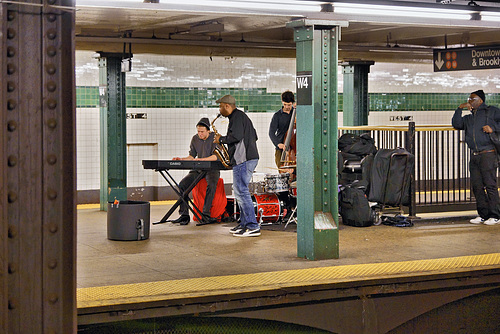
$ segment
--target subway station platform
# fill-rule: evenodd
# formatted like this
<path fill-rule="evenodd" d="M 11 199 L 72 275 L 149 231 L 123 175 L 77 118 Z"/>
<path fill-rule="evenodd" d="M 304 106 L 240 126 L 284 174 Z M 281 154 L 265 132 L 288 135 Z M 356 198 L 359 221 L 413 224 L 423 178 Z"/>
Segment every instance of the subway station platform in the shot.
<path fill-rule="evenodd" d="M 198 311 L 191 309 L 185 313 L 210 312 L 225 308 L 213 302 L 221 296 L 232 296 L 230 300 L 260 298 L 272 291 L 298 291 L 304 287 L 337 287 L 356 289 L 367 282 L 388 282 L 392 284 L 404 282 L 440 281 L 444 278 L 471 283 L 470 272 L 475 272 L 480 277 L 487 277 L 485 285 L 498 287 L 500 271 L 500 225 L 492 226 L 469 224 L 468 219 L 475 217 L 475 211 L 420 214 L 412 227 L 375 226 L 360 228 L 341 225 L 339 229 L 340 259 L 312 261 L 297 257 L 297 241 L 296 226 L 292 224 L 283 230 L 284 225 L 263 226 L 261 237 L 238 238 L 231 235 L 228 230 L 236 223 L 222 223 L 198 226 L 193 222 L 186 226 L 170 223 L 151 225 L 149 239 L 140 241 L 113 241 L 107 239 L 107 213 L 99 210 L 98 206 L 86 205 L 78 208 L 77 263 L 77 297 L 79 324 L 106 322 L 115 321 L 145 317 L 133 312 L 127 317 L 123 310 L 148 308 L 153 316 L 165 316 L 158 309 L 176 305 L 172 314 L 183 314 L 181 305 L 198 303 Z M 170 202 L 151 202 L 151 222 L 159 221 L 170 206 Z M 460 279 L 463 274 L 469 279 Z M 216 309 L 211 310 L 207 302 Z"/>

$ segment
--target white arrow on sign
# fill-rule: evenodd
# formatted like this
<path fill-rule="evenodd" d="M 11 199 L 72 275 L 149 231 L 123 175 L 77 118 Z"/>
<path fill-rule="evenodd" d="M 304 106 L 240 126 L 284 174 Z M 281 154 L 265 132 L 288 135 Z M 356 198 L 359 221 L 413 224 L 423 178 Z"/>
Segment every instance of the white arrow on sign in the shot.
<path fill-rule="evenodd" d="M 441 52 L 438 52 L 438 57 L 436 61 L 435 60 L 435 64 L 439 70 L 440 68 L 441 70 L 442 65 L 443 67 L 444 62 L 441 58 Z"/>

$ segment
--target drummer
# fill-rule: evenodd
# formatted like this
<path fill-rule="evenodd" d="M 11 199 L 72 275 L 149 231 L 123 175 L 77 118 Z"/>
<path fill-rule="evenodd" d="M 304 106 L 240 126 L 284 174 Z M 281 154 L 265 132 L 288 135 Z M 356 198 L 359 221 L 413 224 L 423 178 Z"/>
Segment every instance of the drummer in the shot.
<path fill-rule="evenodd" d="M 279 168 L 284 164 L 281 160 L 282 154 L 286 144 L 284 144 L 286 136 L 290 123 L 294 106 L 295 100 L 293 92 L 287 90 L 281 94 L 282 108 L 275 113 L 272 118 L 269 128 L 269 136 L 275 147 L 275 162 L 277 167 Z"/>

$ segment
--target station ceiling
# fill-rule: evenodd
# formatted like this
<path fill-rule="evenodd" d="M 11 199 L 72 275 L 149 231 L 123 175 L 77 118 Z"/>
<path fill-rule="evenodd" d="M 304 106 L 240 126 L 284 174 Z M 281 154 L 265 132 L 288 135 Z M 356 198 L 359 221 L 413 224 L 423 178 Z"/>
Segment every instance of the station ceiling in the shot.
<path fill-rule="evenodd" d="M 323 1 L 323 12 L 298 10 L 284 4 L 278 9 L 266 9 L 257 4 L 251 8 L 231 7 L 244 0 L 226 1 L 227 6 L 219 7 L 210 4 L 223 1 L 208 1 L 202 5 L 193 5 L 187 0 L 183 1 L 161 0 L 157 3 L 125 0 L 77 0 L 76 23 L 76 49 L 81 50 L 116 52 L 131 51 L 135 53 L 150 53 L 179 55 L 274 57 L 295 57 L 295 46 L 292 29 L 286 27 L 286 23 L 298 19 L 319 19 L 347 23 L 348 27 L 342 27 L 339 45 L 339 61 L 358 60 L 373 60 L 377 62 L 432 62 L 432 48 L 482 46 L 499 44 L 500 38 L 500 5 L 498 1 L 476 0 L 475 5 L 469 4 L 469 0 L 443 0 L 446 4 L 433 0 L 407 1 L 358 1 L 357 3 L 387 6 L 380 15 L 363 14 L 360 9 L 343 14 L 337 8 L 337 1 Z M 467 13 L 472 19 L 458 19 L 453 16 L 433 18 L 431 14 L 418 14 L 413 17 L 407 13 L 416 13 L 418 9 L 426 10 L 430 13 L 439 12 L 442 8 L 454 10 L 458 13 Z M 487 21 L 480 19 L 485 11 L 499 14 L 499 21 Z M 401 16 L 393 14 L 390 9 L 395 7 L 406 12 Z M 311 5 L 318 2 L 303 0 L 304 5 Z M 356 1 L 344 1 L 344 3 L 356 3 Z"/>

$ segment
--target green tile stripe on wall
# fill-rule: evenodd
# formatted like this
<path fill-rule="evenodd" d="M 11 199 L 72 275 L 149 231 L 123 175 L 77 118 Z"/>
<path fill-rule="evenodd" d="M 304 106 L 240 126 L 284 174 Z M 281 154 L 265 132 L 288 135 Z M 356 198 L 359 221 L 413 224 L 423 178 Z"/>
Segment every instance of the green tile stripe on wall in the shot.
<path fill-rule="evenodd" d="M 469 94 L 455 93 L 392 93 L 388 94 L 380 93 L 373 93 L 369 95 L 370 111 L 412 111 L 425 110 L 429 111 L 438 110 L 455 110 L 460 104 L 465 102 Z M 500 102 L 500 94 L 486 94 L 486 104 L 498 106 Z"/>
<path fill-rule="evenodd" d="M 236 98 L 237 106 L 251 112 L 275 112 L 281 107 L 280 93 L 268 93 L 266 89 L 262 88 L 243 89 L 235 88 L 224 89 L 220 88 L 173 88 L 151 87 L 126 87 L 127 108 L 197 108 L 218 107 L 215 101 L 226 94 L 231 94 Z M 369 93 L 369 99 L 370 111 L 411 111 L 420 110 L 424 111 L 445 110 L 455 110 L 457 106 L 466 101 L 468 94 L 454 93 Z M 86 86 L 78 86 L 76 90 L 77 108 L 91 108 L 98 107 L 98 87 Z M 486 99 L 489 105 L 500 106 L 500 94 L 487 94 Z M 343 111 L 343 96 L 339 93 L 339 111 Z"/>
<path fill-rule="evenodd" d="M 281 106 L 280 94 L 271 93 L 267 93 L 265 89 L 237 89 L 231 88 L 227 89 L 213 88 L 157 88 L 127 87 L 127 108 L 196 108 L 219 107 L 214 101 L 223 96 L 229 94 L 233 95 L 237 101 L 237 106 L 251 112 L 269 112 L 278 110 Z"/>
<path fill-rule="evenodd" d="M 92 86 L 76 86 L 76 94 L 77 108 L 93 108 L 98 106 L 99 98 L 99 92 L 98 87 Z"/>
<path fill-rule="evenodd" d="M 281 102 L 280 93 L 269 93 L 264 89 L 260 88 L 250 89 L 239 89 L 231 88 L 227 89 L 215 88 L 194 88 L 126 87 L 127 108 L 197 108 L 218 107 L 215 101 L 219 98 L 227 94 L 231 94 L 237 99 L 237 106 L 251 112 L 273 112 L 278 110 L 281 106 Z M 78 86 L 76 90 L 78 108 L 91 107 L 98 107 L 98 87 Z"/>

